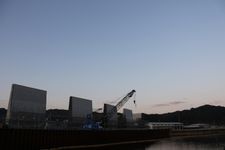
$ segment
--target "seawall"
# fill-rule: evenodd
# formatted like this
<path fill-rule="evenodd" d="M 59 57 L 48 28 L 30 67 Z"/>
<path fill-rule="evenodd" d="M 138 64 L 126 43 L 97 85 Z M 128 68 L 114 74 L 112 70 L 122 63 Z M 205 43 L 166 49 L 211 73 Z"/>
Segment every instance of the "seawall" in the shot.
<path fill-rule="evenodd" d="M 155 139 L 167 138 L 171 135 L 169 130 L 140 130 L 142 129 L 134 130 L 42 130 L 20 129 L 0 129 L 0 148 L 3 149 L 23 149 L 23 150 L 27 149 L 31 150 L 32 149 L 44 149 L 61 147 L 76 146 L 82 146 L 108 144 L 127 142 L 127 143 L 135 141 L 135 142 L 142 141 L 157 140 Z"/>

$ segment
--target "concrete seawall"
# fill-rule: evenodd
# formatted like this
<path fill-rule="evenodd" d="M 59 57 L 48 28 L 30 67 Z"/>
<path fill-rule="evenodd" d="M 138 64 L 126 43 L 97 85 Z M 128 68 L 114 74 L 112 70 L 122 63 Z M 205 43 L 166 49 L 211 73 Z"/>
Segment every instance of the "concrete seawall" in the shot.
<path fill-rule="evenodd" d="M 171 138 L 190 137 L 207 136 L 223 134 L 225 135 L 225 129 L 209 129 L 187 130 L 174 131 L 166 130 L 144 130 L 140 129 L 134 130 L 42 130 L 20 129 L 0 129 L 0 149 L 24 149 L 22 150 L 30 149 L 28 150 L 35 149 L 42 149 L 57 148 L 61 149 L 80 148 L 93 148 L 101 146 L 119 145 L 126 144 L 144 143 L 156 141 L 165 138 Z"/>
<path fill-rule="evenodd" d="M 146 141 L 159 139 L 163 138 L 167 138 L 171 135 L 169 130 L 91 130 L 93 131 L 87 130 L 47 130 L 13 129 L 0 129 L 0 143 L 1 149 L 23 149 L 23 150 L 27 149 L 31 150 L 32 149 L 44 149 L 61 147 L 76 146 L 88 146 L 92 145 L 113 144 L 127 142 L 127 143 L 131 142 Z"/>

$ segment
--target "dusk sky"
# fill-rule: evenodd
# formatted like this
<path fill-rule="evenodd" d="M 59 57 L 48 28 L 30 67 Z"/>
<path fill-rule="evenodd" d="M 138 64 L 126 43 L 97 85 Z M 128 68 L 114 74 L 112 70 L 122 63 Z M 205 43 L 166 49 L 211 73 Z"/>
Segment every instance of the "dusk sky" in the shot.
<path fill-rule="evenodd" d="M 103 107 L 103 103 L 113 102 L 133 89 L 137 91 L 136 96 L 137 108 L 131 100 L 124 106 L 136 112 L 161 113 L 187 109 L 205 104 L 220 105 L 225 106 L 225 1 L 221 0 L 113 0 L 32 0 L 24 1 L 0 0 L 0 107 L 7 108 L 11 88 L 11 84 L 15 83 L 31 87 L 47 90 L 47 108 L 57 108 L 68 109 L 69 96 L 81 97 L 93 100 L 94 108 Z"/>

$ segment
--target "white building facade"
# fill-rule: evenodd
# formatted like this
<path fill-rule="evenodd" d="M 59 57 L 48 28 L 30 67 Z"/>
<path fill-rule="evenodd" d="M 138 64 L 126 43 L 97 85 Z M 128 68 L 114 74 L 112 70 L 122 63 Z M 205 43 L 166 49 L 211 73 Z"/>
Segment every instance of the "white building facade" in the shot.
<path fill-rule="evenodd" d="M 183 129 L 183 123 L 177 122 L 148 122 L 147 125 L 149 128 L 150 129 L 167 129 L 178 130 Z"/>

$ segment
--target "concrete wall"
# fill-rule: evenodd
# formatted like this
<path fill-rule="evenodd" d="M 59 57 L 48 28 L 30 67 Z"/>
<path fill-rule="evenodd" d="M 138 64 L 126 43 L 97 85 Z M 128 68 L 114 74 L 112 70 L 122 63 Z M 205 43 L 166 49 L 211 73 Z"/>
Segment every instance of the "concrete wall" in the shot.
<path fill-rule="evenodd" d="M 132 110 L 128 109 L 123 109 L 123 114 L 126 119 L 127 122 L 133 122 L 133 115 Z"/>
<path fill-rule="evenodd" d="M 104 104 L 104 113 L 108 113 L 106 114 L 110 113 L 110 111 L 114 108 L 112 107 L 116 107 L 115 106 L 108 104 Z M 109 120 L 117 121 L 118 117 L 117 113 Z"/>
<path fill-rule="evenodd" d="M 117 112 L 112 118 L 108 119 L 105 120 L 106 126 L 106 127 L 110 128 L 114 128 L 118 126 L 118 117 Z M 104 104 L 104 114 L 106 114 L 110 113 L 111 109 L 113 109 L 114 106 L 115 108 L 115 106 L 108 104 Z"/>
<path fill-rule="evenodd" d="M 46 100 L 47 92 L 43 90 L 36 89 L 20 85 L 14 84 L 13 83 L 11 90 L 11 92 L 8 107 L 6 119 L 6 122 L 12 127 L 19 127 L 21 128 L 26 127 L 30 128 L 29 127 L 33 128 L 34 127 L 39 126 L 39 122 L 43 122 L 45 118 L 46 106 Z"/>
<path fill-rule="evenodd" d="M 85 99 L 76 97 L 72 97 L 71 95 L 69 103 L 69 109 L 71 117 L 70 124 L 71 127 L 78 127 L 78 128 L 82 127 L 87 117 L 87 115 L 92 115 L 92 101 L 90 100 Z"/>
<path fill-rule="evenodd" d="M 170 132 L 169 130 L 27 130 L 5 129 L 0 129 L 0 141 L 1 149 L 14 150 L 23 150 L 54 149 L 81 149 L 85 150 L 85 149 L 89 150 L 100 149 L 132 149 L 133 145 L 139 141 L 143 143 L 144 141 L 151 140 L 156 140 L 162 138 L 169 138 Z M 118 145 L 122 147 L 113 147 L 113 143 L 120 143 L 125 141 L 126 146 L 130 141 L 131 143 L 129 148 L 124 148 L 124 146 Z M 95 145 L 101 145 L 102 144 L 112 144 L 110 147 L 104 146 L 106 147 L 99 147 Z M 220 133 L 223 131 L 219 131 Z M 142 144 L 144 146 L 146 145 Z"/>
<path fill-rule="evenodd" d="M 16 112 L 22 112 L 39 113 L 45 113 L 46 109 L 46 97 L 47 93 L 46 91 L 32 88 L 14 84 L 12 86 L 11 96 L 10 98 L 11 104 L 9 107 L 11 111 Z"/>
<path fill-rule="evenodd" d="M 90 100 L 85 99 L 76 97 L 70 97 L 70 104 L 69 108 L 71 112 L 72 117 L 76 117 L 87 118 L 85 117 L 89 114 L 92 114 L 92 101 Z"/>

